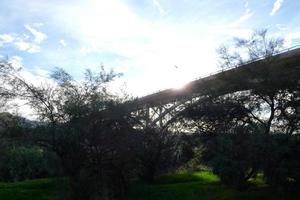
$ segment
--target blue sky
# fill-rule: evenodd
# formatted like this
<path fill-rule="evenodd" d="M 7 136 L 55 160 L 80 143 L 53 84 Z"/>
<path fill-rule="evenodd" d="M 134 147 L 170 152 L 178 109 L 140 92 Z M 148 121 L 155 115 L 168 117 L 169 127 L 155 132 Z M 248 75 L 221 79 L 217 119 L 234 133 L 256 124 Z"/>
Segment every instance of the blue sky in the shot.
<path fill-rule="evenodd" d="M 217 70 L 216 48 L 233 37 L 247 37 L 253 29 L 268 28 L 271 35 L 286 38 L 286 47 L 300 44 L 300 1 L 296 0 L 220 0 L 216 1 L 208 0 L 63 0 L 0 0 L 0 55 L 8 58 L 16 65 L 23 66 L 28 77 L 32 80 L 46 76 L 55 67 L 62 67 L 80 80 L 83 69 L 90 68 L 96 70 L 102 64 L 108 68 L 112 68 L 118 72 L 123 72 L 124 76 L 116 83 L 115 88 L 125 82 L 130 93 L 134 95 L 144 95 L 160 89 L 179 86 L 186 82 L 213 72 Z"/>

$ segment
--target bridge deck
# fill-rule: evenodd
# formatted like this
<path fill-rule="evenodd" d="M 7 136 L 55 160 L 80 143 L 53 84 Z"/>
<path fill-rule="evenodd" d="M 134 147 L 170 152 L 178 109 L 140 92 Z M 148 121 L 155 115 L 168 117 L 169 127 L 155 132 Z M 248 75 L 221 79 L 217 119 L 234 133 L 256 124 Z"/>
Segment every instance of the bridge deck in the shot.
<path fill-rule="evenodd" d="M 280 82 L 280 77 L 293 77 L 300 74 L 300 47 L 277 55 L 272 60 L 272 62 L 268 62 L 264 59 L 259 60 L 239 66 L 239 67 L 234 68 L 192 81 L 184 86 L 182 89 L 168 89 L 161 91 L 142 97 L 137 100 L 137 104 L 141 106 L 143 105 L 156 106 L 163 104 L 170 103 L 178 100 L 192 98 L 190 97 L 204 95 L 210 92 L 215 92 L 224 94 L 236 91 L 247 90 L 262 77 L 270 76 L 277 77 Z"/>

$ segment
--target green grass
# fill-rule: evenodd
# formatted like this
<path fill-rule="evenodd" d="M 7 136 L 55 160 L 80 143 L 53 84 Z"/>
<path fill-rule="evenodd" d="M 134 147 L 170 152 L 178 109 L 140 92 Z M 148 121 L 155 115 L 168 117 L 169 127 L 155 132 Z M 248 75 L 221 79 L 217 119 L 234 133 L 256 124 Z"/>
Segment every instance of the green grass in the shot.
<path fill-rule="evenodd" d="M 266 200 L 270 199 L 275 200 L 288 200 L 286 199 L 294 200 L 294 199 L 271 191 L 263 181 L 261 175 L 251 181 L 252 185 L 247 191 L 241 192 L 231 187 L 225 186 L 221 184 L 217 176 L 214 175 L 210 172 L 205 171 L 201 172 L 187 173 L 165 175 L 158 178 L 152 184 L 148 184 L 137 181 L 131 184 L 129 192 L 129 200 Z M 0 200 L 49 200 L 64 199 L 59 197 L 67 187 L 65 179 L 37 179 L 39 180 L 26 181 L 15 183 L 0 183 Z"/>
<path fill-rule="evenodd" d="M 35 180 L 25 181 L 14 183 L 0 183 L 0 200 L 53 200 L 58 199 L 61 194 L 60 190 L 62 182 L 61 179 L 37 179 Z"/>
<path fill-rule="evenodd" d="M 274 200 L 279 200 L 288 199 L 281 195 L 276 194 L 270 191 L 267 186 L 263 182 L 261 174 L 257 179 L 251 180 L 252 185 L 247 191 L 241 192 L 231 187 L 225 186 L 221 184 L 219 178 L 210 172 L 204 171 L 202 172 L 186 173 L 171 175 L 166 175 L 162 176 L 155 180 L 153 184 L 146 184 L 139 182 L 134 183 L 131 187 L 130 192 L 130 200 L 260 200 L 258 199 L 265 200 L 271 199 Z"/>

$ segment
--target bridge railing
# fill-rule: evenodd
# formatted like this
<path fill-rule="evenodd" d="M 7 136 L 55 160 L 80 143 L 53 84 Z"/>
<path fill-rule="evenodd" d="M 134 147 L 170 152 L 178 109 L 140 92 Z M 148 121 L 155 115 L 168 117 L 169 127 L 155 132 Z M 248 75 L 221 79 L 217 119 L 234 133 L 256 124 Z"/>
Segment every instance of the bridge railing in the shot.
<path fill-rule="evenodd" d="M 227 71 L 231 69 L 238 68 L 236 67 L 241 67 L 245 65 L 253 63 L 258 61 L 263 60 L 267 58 L 267 56 L 262 56 L 260 57 L 259 57 L 255 59 L 246 61 L 241 64 L 237 66 L 233 66 L 225 69 L 221 69 L 208 74 L 208 75 L 203 76 L 195 78 L 194 80 L 198 80 L 204 78 L 215 75 L 219 73 Z M 300 48 L 300 45 L 297 45 L 287 48 L 281 50 L 271 55 L 271 56 L 275 56 L 292 51 L 293 50 Z"/>
<path fill-rule="evenodd" d="M 224 69 L 221 69 L 205 75 L 204 76 L 200 76 L 193 79 L 190 82 L 205 78 L 218 74 L 222 72 L 224 72 L 230 70 L 234 68 L 241 67 L 245 65 L 253 63 L 264 59 L 268 57 L 266 56 L 262 56 L 256 59 L 247 61 L 238 66 L 235 66 Z M 289 52 L 296 49 L 300 48 L 300 44 L 298 45 L 297 45 L 287 48 L 281 50 L 272 55 L 273 56 L 274 56 Z M 144 95 L 142 97 L 148 96 L 149 95 L 154 94 L 161 92 L 167 89 L 174 89 L 172 88 L 166 88 L 148 94 L 148 95 Z"/>

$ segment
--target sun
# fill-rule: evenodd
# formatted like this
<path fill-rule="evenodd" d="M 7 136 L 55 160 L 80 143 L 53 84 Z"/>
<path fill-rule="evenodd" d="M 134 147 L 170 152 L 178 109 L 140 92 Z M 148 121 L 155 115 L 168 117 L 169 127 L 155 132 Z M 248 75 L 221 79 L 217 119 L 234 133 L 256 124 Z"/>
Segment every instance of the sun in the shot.
<path fill-rule="evenodd" d="M 173 74 L 173 76 L 169 76 L 168 79 L 167 81 L 166 79 L 167 85 L 168 83 L 168 88 L 174 89 L 176 90 L 180 90 L 184 89 L 187 84 L 188 83 L 193 80 L 190 76 L 185 75 L 187 74 L 181 73 L 175 73 L 177 74 Z"/>
<path fill-rule="evenodd" d="M 170 85 L 172 85 L 171 88 L 176 90 L 180 90 L 184 89 L 186 85 L 189 81 L 182 79 L 176 79 L 178 80 L 174 80 L 172 84 Z"/>

